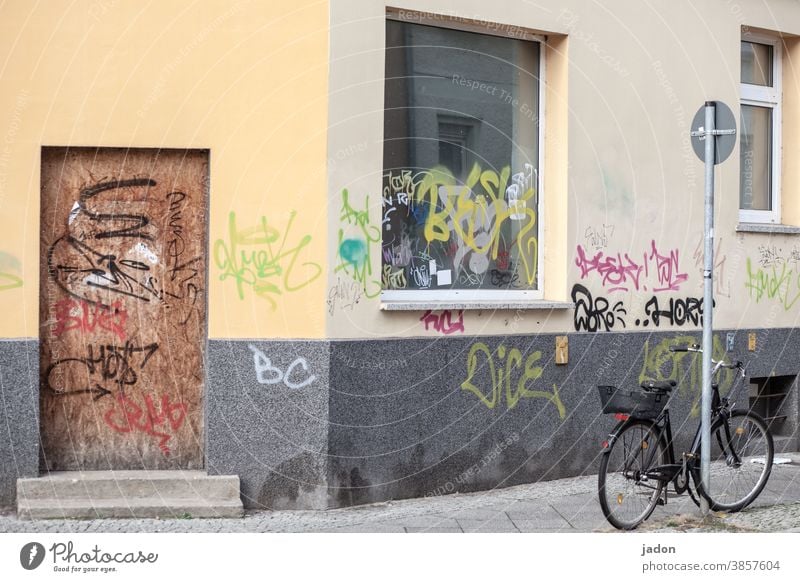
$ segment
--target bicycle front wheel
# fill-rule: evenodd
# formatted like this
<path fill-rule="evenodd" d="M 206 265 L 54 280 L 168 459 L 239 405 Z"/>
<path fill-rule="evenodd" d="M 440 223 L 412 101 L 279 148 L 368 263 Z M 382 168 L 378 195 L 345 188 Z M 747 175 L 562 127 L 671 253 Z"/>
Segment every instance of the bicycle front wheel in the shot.
<path fill-rule="evenodd" d="M 698 463 L 693 475 L 698 493 L 708 500 L 710 509 L 717 511 L 737 512 L 743 509 L 755 500 L 764 488 L 770 475 L 774 454 L 773 440 L 765 421 L 758 415 L 750 411 L 738 410 L 732 412 L 727 420 L 719 419 L 711 426 L 711 459 L 709 481 L 709 490 L 705 490 L 701 483 Z M 700 449 L 696 451 L 699 459 Z"/>
<path fill-rule="evenodd" d="M 599 470 L 598 481 L 599 498 L 602 511 L 609 523 L 618 529 L 628 530 L 633 529 L 649 517 L 657 505 L 664 483 L 655 479 L 649 479 L 646 473 L 656 466 L 665 463 L 666 455 L 666 448 L 654 423 L 646 421 L 634 421 L 622 428 L 613 440 L 610 450 L 603 454 Z"/>

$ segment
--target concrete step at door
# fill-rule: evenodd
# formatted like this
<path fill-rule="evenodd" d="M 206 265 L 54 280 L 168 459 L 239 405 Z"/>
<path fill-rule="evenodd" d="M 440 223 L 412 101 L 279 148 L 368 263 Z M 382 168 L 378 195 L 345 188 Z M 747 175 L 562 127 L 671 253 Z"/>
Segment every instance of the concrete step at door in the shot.
<path fill-rule="evenodd" d="M 72 499 L 68 500 L 56 499 L 31 499 L 18 503 L 18 518 L 24 520 L 45 519 L 144 518 L 175 519 L 200 518 L 241 518 L 243 514 L 241 501 L 221 501 L 205 502 L 195 499 L 186 499 L 142 498 L 134 500 L 103 500 L 95 501 Z"/>
<path fill-rule="evenodd" d="M 136 517 L 180 517 L 186 514 L 196 517 L 240 517 L 243 513 L 238 476 L 211 476 L 201 471 L 88 471 L 84 472 L 56 472 L 37 478 L 21 479 L 17 481 L 18 516 L 22 519 L 57 518 Z"/>

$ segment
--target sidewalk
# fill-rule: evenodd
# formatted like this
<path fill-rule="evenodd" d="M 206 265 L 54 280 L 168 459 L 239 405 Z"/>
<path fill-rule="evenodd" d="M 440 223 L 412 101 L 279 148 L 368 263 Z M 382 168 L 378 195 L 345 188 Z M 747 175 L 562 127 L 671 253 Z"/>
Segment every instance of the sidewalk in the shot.
<path fill-rule="evenodd" d="M 486 492 L 398 501 L 326 511 L 251 511 L 242 519 L 196 519 L 176 517 L 167 519 L 19 521 L 11 511 L 0 515 L 0 532 L 78 533 L 83 532 L 362 532 L 366 533 L 465 532 L 616 532 L 605 520 L 598 504 L 596 475 L 512 487 Z M 771 532 L 800 532 L 800 452 L 778 455 L 791 460 L 790 464 L 774 465 L 767 487 L 752 506 L 741 513 L 715 516 L 701 522 L 698 510 L 688 496 L 671 497 L 667 505 L 657 507 L 653 515 L 638 531 L 693 531 L 716 532 L 752 531 Z"/>

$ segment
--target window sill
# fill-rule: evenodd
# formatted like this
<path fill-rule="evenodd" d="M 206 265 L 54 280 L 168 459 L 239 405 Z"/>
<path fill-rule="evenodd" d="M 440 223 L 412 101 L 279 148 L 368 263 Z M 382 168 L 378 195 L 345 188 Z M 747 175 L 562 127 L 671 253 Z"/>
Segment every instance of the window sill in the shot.
<path fill-rule="evenodd" d="M 478 301 L 409 301 L 389 301 L 381 303 L 381 310 L 386 311 L 454 310 L 563 310 L 575 308 L 575 303 L 568 301 L 535 300 L 531 301 L 488 301 L 484 300 Z"/>
<path fill-rule="evenodd" d="M 780 224 L 764 223 L 739 223 L 736 227 L 736 232 L 764 233 L 781 234 L 800 234 L 800 227 Z"/>

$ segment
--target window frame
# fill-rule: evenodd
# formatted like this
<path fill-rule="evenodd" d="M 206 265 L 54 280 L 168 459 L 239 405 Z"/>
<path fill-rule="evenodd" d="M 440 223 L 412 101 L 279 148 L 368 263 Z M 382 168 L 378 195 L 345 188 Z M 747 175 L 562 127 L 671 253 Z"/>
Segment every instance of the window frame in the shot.
<path fill-rule="evenodd" d="M 398 303 L 423 302 L 435 309 L 437 303 L 468 302 L 478 304 L 485 302 L 488 308 L 499 302 L 540 302 L 544 300 L 544 260 L 545 254 L 544 225 L 545 221 L 544 196 L 545 133 L 546 61 L 545 57 L 547 37 L 519 27 L 495 23 L 477 22 L 451 15 L 435 15 L 407 10 L 387 9 L 386 20 L 390 20 L 525 41 L 539 43 L 538 109 L 535 113 L 537 133 L 537 166 L 536 171 L 537 205 L 536 225 L 537 251 L 536 289 L 523 290 L 517 289 L 504 289 L 500 290 L 467 288 L 463 289 L 409 289 L 393 290 L 381 289 L 380 297 L 381 303 Z"/>
<path fill-rule="evenodd" d="M 750 42 L 772 46 L 772 86 L 755 85 L 741 82 L 741 55 L 739 60 L 740 78 L 740 101 L 739 122 L 741 127 L 741 105 L 747 105 L 772 109 L 772 130 L 770 170 L 771 174 L 771 189 L 770 194 L 772 210 L 756 210 L 739 208 L 739 223 L 758 223 L 781 224 L 781 175 L 782 153 L 781 149 L 782 107 L 782 43 L 780 37 L 761 33 L 744 32 L 739 42 Z M 741 152 L 742 143 L 740 137 L 739 146 Z M 739 195 L 741 205 L 741 185 Z M 740 177 L 743 170 L 740 166 Z"/>

